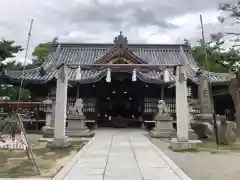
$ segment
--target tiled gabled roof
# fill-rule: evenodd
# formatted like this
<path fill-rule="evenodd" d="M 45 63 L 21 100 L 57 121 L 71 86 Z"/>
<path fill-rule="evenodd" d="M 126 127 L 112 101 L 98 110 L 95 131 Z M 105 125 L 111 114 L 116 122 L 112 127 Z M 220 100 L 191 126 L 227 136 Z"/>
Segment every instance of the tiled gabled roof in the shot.
<path fill-rule="evenodd" d="M 53 51 L 48 57 L 45 62 L 42 66 L 45 71 L 45 75 L 41 75 L 40 71 L 40 67 L 30 70 L 25 71 L 24 75 L 22 76 L 22 72 L 18 71 L 8 71 L 7 75 L 12 79 L 17 80 L 21 79 L 39 82 L 46 82 L 54 78 L 57 74 L 56 68 L 56 64 L 63 62 L 70 64 L 75 64 L 76 66 L 86 64 L 93 64 L 103 57 L 107 54 L 112 52 L 116 47 L 121 45 L 125 48 L 137 58 L 149 64 L 161 64 L 165 65 L 170 64 L 184 64 L 187 70 L 188 78 L 197 83 L 198 79 L 195 74 L 199 68 L 195 62 L 190 52 L 189 46 L 184 44 L 126 44 L 125 39 L 118 41 L 114 40 L 115 44 L 97 44 L 83 43 L 79 44 L 67 43 L 63 43 L 53 44 Z M 80 83 L 85 83 L 97 81 L 102 78 L 106 75 L 106 70 L 97 70 L 82 70 L 82 78 Z M 162 77 L 162 72 L 158 72 L 154 70 L 146 73 L 138 71 L 137 76 L 142 80 L 148 82 L 160 83 L 163 82 Z M 213 83 L 218 82 L 224 82 L 228 81 L 229 75 L 225 74 L 211 73 L 211 80 Z M 76 81 L 76 69 L 69 69 L 69 81 Z M 173 76 L 171 73 L 171 79 L 173 82 Z"/>

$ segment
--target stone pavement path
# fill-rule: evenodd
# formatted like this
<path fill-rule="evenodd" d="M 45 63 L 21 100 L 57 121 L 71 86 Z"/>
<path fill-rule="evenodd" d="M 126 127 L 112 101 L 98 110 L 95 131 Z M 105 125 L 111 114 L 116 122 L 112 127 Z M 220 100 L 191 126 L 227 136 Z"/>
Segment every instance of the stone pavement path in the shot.
<path fill-rule="evenodd" d="M 82 155 L 66 175 L 63 179 L 66 180 L 73 180 L 77 179 L 82 180 L 186 180 L 190 180 L 162 151 L 155 147 L 147 137 L 143 135 L 143 131 L 118 130 L 112 130 L 110 129 L 105 131 L 102 130 L 98 131 L 91 145 L 86 149 Z"/>

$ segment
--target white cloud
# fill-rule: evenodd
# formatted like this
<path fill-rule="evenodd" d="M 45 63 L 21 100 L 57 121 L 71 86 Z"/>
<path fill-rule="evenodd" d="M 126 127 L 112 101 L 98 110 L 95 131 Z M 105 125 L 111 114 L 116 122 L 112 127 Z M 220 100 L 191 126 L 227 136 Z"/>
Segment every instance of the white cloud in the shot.
<path fill-rule="evenodd" d="M 59 36 L 59 41 L 84 42 L 111 43 L 116 35 L 122 30 L 124 34 L 128 37 L 129 43 L 182 43 L 184 38 L 188 39 L 194 42 L 201 37 L 199 26 L 199 14 L 203 13 L 205 31 L 207 37 L 211 33 L 221 30 L 228 30 L 226 25 L 219 25 L 217 21 L 218 12 L 217 11 L 218 4 L 224 0 L 193 0 L 186 2 L 186 0 L 129 0 L 118 0 L 114 1 L 106 0 L 70 0 L 72 1 L 60 0 L 43 1 L 35 0 L 22 0 L 1 0 L 0 13 L 0 35 L 9 40 L 14 40 L 25 48 L 31 18 L 34 18 L 34 22 L 33 27 L 28 59 L 31 59 L 31 53 L 36 45 L 42 42 L 51 41 L 55 36 Z M 21 60 L 24 56 L 25 52 L 19 53 L 16 59 Z M 233 31 L 239 31 L 238 27 L 231 28 Z"/>

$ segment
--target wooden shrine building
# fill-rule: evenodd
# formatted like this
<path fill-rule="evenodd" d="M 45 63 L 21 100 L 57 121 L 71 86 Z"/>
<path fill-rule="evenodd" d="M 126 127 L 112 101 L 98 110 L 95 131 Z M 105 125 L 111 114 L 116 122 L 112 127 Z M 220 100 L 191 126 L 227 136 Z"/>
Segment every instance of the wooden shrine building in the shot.
<path fill-rule="evenodd" d="M 69 108 L 73 106 L 77 98 L 82 98 L 84 103 L 84 115 L 90 120 L 98 120 L 99 125 L 105 125 L 115 118 L 119 118 L 123 119 L 129 123 L 138 123 L 143 119 L 152 119 L 156 109 L 156 102 L 161 99 L 165 101 L 174 117 L 175 110 L 175 89 L 173 77 L 174 71 L 168 71 L 168 76 L 164 71 L 160 72 L 151 68 L 147 71 L 142 71 L 137 69 L 133 71 L 121 67 L 121 64 L 143 64 L 147 65 L 162 64 L 166 65 L 171 64 L 181 64 L 185 66 L 188 77 L 187 81 L 188 91 L 188 98 L 198 99 L 198 86 L 199 82 L 196 73 L 199 69 L 191 54 L 189 45 L 185 44 L 131 44 L 121 32 L 114 40 L 113 44 L 75 43 L 53 43 L 51 52 L 43 64 L 39 67 L 25 71 L 23 75 L 21 71 L 16 71 L 8 70 L 5 75 L 5 79 L 12 84 L 20 84 L 21 79 L 24 79 L 23 84 L 25 88 L 31 91 L 31 101 L 41 101 L 46 100 L 48 96 L 54 100 L 56 91 L 56 78 L 57 74 L 56 65 L 62 62 L 77 65 L 111 64 L 116 67 L 113 69 L 107 69 L 81 68 L 80 79 L 76 78 L 79 69 L 69 69 L 69 75 L 68 102 L 67 107 Z M 226 87 L 230 77 L 226 74 L 211 73 L 210 80 L 213 88 Z"/>

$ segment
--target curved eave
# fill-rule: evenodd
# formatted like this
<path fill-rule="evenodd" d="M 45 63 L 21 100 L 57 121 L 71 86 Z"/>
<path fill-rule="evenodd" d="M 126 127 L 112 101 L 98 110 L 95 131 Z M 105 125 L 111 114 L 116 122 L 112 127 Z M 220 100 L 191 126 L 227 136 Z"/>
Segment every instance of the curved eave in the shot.
<path fill-rule="evenodd" d="M 82 70 L 82 79 L 77 81 L 76 76 L 76 71 L 75 69 L 71 69 L 68 74 L 69 78 L 69 83 L 73 83 L 77 82 L 81 84 L 93 83 L 97 82 L 103 78 L 107 74 L 107 70 Z M 35 73 L 25 73 L 23 77 L 23 82 L 36 83 L 43 84 L 48 82 L 54 79 L 57 75 L 57 71 L 56 69 L 52 69 L 47 75 L 41 76 L 40 77 L 39 72 Z M 146 72 L 137 71 L 137 77 L 142 81 L 147 83 L 162 84 L 167 84 L 163 79 L 163 73 L 154 70 L 150 70 L 152 71 Z M 232 77 L 228 74 L 212 73 L 210 75 L 210 80 L 212 85 L 216 86 L 217 85 L 228 85 Z M 21 81 L 22 77 L 21 75 L 18 76 L 14 75 L 16 76 L 5 75 L 4 79 L 11 83 L 16 83 Z M 194 83 L 199 84 L 198 78 L 194 77 L 192 73 L 188 72 L 188 79 Z M 174 82 L 174 77 L 173 72 L 170 72 L 170 79 L 169 84 L 170 84 Z M 123 73 L 127 70 L 122 70 Z"/>
<path fill-rule="evenodd" d="M 218 73 L 205 71 L 201 71 L 205 74 L 203 75 L 209 76 L 211 84 L 215 86 L 218 85 L 228 85 L 233 77 L 234 76 L 230 73 Z"/>
<path fill-rule="evenodd" d="M 167 84 L 169 83 L 167 83 L 163 80 L 162 80 L 160 76 L 158 74 L 158 78 L 155 73 L 155 77 L 149 75 L 145 73 L 138 71 L 137 70 L 137 75 L 136 73 L 137 78 L 144 82 L 148 83 L 159 84 Z M 72 83 L 77 83 L 77 82 L 81 84 L 93 83 L 97 82 L 103 78 L 107 75 L 107 70 L 102 70 L 102 71 L 97 74 L 96 74 L 93 76 L 87 78 L 83 78 L 80 80 L 70 79 L 69 82 Z M 170 79 L 169 84 L 173 83 L 173 78 L 170 77 Z"/>
<path fill-rule="evenodd" d="M 5 75 L 5 76 L 0 78 L 6 83 L 13 84 L 13 85 L 15 84 L 19 84 L 21 83 L 21 79 L 12 77 L 7 75 Z M 43 84 L 48 81 L 44 81 L 37 79 L 24 79 L 23 82 L 23 84 L 30 83 L 39 84 Z"/>
<path fill-rule="evenodd" d="M 42 65 L 39 66 L 31 69 L 21 70 L 7 70 L 5 76 L 14 81 L 19 81 L 23 79 L 25 83 L 27 81 L 37 83 L 44 83 L 52 79 L 51 75 L 56 63 L 59 58 L 59 57 L 61 50 L 61 45 L 58 45 L 56 49 L 53 49 L 51 53 L 48 56 Z M 41 69 L 42 67 L 46 73 L 45 75 L 41 75 L 40 71 Z"/>
<path fill-rule="evenodd" d="M 105 78 L 107 71 L 105 70 L 101 70 L 103 71 L 100 71 L 96 73 L 93 75 L 86 77 L 86 76 L 79 80 L 76 80 L 76 78 L 72 77 L 69 78 L 69 83 L 78 83 L 82 84 L 93 83 L 100 81 L 104 76 Z"/>

